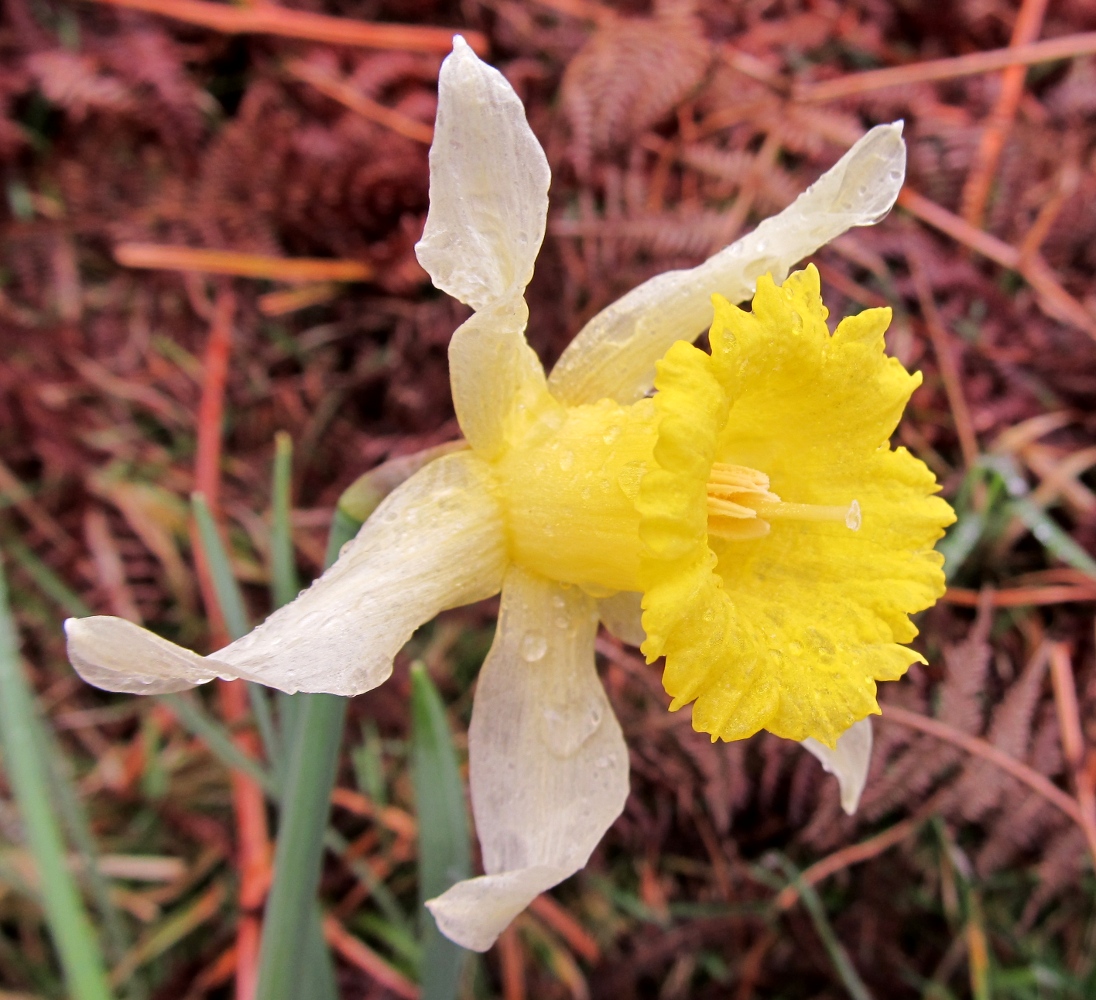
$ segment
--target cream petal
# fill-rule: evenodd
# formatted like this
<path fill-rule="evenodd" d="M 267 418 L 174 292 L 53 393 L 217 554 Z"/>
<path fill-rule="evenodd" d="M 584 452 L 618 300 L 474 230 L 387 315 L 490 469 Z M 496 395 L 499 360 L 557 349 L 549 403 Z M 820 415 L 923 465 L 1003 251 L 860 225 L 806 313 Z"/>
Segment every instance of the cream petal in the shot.
<path fill-rule="evenodd" d="M 515 406 L 523 402 L 530 410 L 538 406 L 538 399 L 547 398 L 546 380 L 540 361 L 525 340 L 524 333 L 528 312 L 524 299 L 474 314 L 454 333 L 449 346 L 450 382 L 455 411 L 464 435 L 478 454 L 489 460 L 498 457 L 505 447 L 506 419 Z"/>
<path fill-rule="evenodd" d="M 849 816 L 855 813 L 865 785 L 870 765 L 873 737 L 871 718 L 867 717 L 851 725 L 838 739 L 835 748 L 831 749 L 813 738 L 803 740 L 801 745 L 820 761 L 825 771 L 836 776 L 839 782 L 842 807 Z"/>
<path fill-rule="evenodd" d="M 293 602 L 275 612 L 255 630 L 206 659 L 122 620 L 102 617 L 67 621 L 69 657 L 77 671 L 92 683 L 110 690 L 147 693 L 181 690 L 218 676 L 247 678 L 286 691 L 326 692 L 350 696 L 374 688 L 390 676 L 393 658 L 416 628 L 444 609 L 482 599 L 498 591 L 508 564 L 502 514 L 490 491 L 491 470 L 467 450 L 446 456 L 425 467 L 389 494 L 327 572 Z"/>
<path fill-rule="evenodd" d="M 598 611 L 600 620 L 609 632 L 624 643 L 638 647 L 646 640 L 646 634 L 642 625 L 642 594 L 637 592 L 624 591 L 598 601 Z"/>
<path fill-rule="evenodd" d="M 416 248 L 417 257 L 437 287 L 479 310 L 501 301 L 519 298 L 530 279 L 545 230 L 550 172 L 544 152 L 528 125 L 522 103 L 501 73 L 481 61 L 460 36 L 455 36 L 453 50 L 441 66 L 435 137 L 430 151 L 430 205 L 423 236 Z"/>
<path fill-rule="evenodd" d="M 751 297 L 757 278 L 769 272 L 780 283 L 795 263 L 850 228 L 879 222 L 893 206 L 904 179 L 906 155 L 901 122 L 873 128 L 789 207 L 694 269 L 662 273 L 634 289 L 590 320 L 568 346 L 548 378 L 550 391 L 562 402 L 573 404 L 589 403 L 607 397 L 627 404 L 646 394 L 654 383 L 655 363 L 677 339 L 691 342 L 712 323 L 711 294 L 718 293 L 735 304 Z"/>
<path fill-rule="evenodd" d="M 135 694 L 161 694 L 179 691 L 208 682 L 218 675 L 235 676 L 229 667 L 174 644 L 127 620 L 110 616 L 94 616 L 80 619 L 70 618 L 65 623 L 68 656 L 77 673 L 88 683 L 107 690 Z"/>
<path fill-rule="evenodd" d="M 479 677 L 469 735 L 471 796 L 487 876 L 463 881 L 427 904 L 444 934 L 463 946 L 479 952 L 489 947 L 514 916 L 537 895 L 581 869 L 605 832 L 623 810 L 628 791 L 628 757 L 622 734 L 596 672 L 593 650 L 597 621 L 595 602 L 577 587 L 565 588 L 513 566 L 506 575 L 496 636 Z"/>
<path fill-rule="evenodd" d="M 568 878 L 577 869 L 568 867 L 532 866 L 493 875 L 486 875 L 461 881 L 453 886 L 442 895 L 426 903 L 440 930 L 445 936 L 471 951 L 484 952 L 494 944 L 499 935 L 537 896 Z"/>

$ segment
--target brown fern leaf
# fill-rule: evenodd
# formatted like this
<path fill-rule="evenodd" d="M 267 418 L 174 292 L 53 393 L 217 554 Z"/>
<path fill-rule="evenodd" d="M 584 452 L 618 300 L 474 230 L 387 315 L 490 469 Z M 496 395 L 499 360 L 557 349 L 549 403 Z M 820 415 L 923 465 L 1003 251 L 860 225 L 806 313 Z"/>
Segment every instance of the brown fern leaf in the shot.
<path fill-rule="evenodd" d="M 728 241 L 726 212 L 707 211 L 703 212 L 668 212 L 621 219 L 597 219 L 586 222 L 572 222 L 564 219 L 553 223 L 552 230 L 557 235 L 587 236 L 616 242 L 633 251 L 645 251 L 657 259 L 672 258 L 700 258 L 706 256 L 713 246 L 724 246 Z"/>
<path fill-rule="evenodd" d="M 987 825 L 987 838 L 975 859 L 976 870 L 984 876 L 999 870 L 1014 862 L 1021 854 L 1032 849 L 1050 831 L 1063 826 L 1063 820 L 1059 811 L 1027 788 L 1014 783 L 1007 792 L 1001 807 L 1000 820 Z M 1060 772 L 1063 761 L 1057 720 L 1053 705 L 1043 705 L 1040 722 L 1036 728 L 1029 762 L 1035 769 L 1049 777 Z"/>
<path fill-rule="evenodd" d="M 963 732 L 978 734 L 982 733 L 984 711 L 981 703 L 992 647 L 987 643 L 992 617 L 992 605 L 984 602 L 966 640 L 944 650 L 947 675 L 940 692 L 940 719 Z M 869 781 L 861 807 L 862 814 L 869 819 L 877 819 L 895 807 L 918 799 L 937 783 L 940 778 L 964 759 L 960 750 L 927 736 L 920 736 L 910 741 L 905 752 L 874 785 Z"/>
<path fill-rule="evenodd" d="M 987 737 L 988 741 L 1009 755 L 1021 759 L 1027 756 L 1035 710 L 1040 697 L 1047 666 L 1046 649 L 1041 648 L 1008 691 L 1004 699 L 993 713 Z M 969 822 L 980 820 L 998 805 L 1012 781 L 1003 771 L 982 759 L 968 758 L 961 773 L 941 802 L 940 811 L 947 815 L 956 813 Z"/>
<path fill-rule="evenodd" d="M 168 144 L 194 147 L 205 129 L 204 117 L 216 103 L 204 89 L 196 85 L 184 63 L 181 48 L 163 31 L 150 28 L 128 31 L 98 44 L 96 48 L 102 51 L 103 61 L 116 76 L 139 91 L 147 91 L 142 100 L 141 117 L 154 127 Z"/>
<path fill-rule="evenodd" d="M 1053 900 L 1069 886 L 1074 885 L 1089 861 L 1084 835 L 1077 825 L 1071 825 L 1054 836 L 1045 850 L 1036 870 L 1038 882 L 1022 914 L 1020 923 L 1023 928 L 1030 928 L 1045 905 Z"/>
<path fill-rule="evenodd" d="M 594 33 L 565 70 L 561 87 L 561 105 L 571 132 L 569 156 L 580 179 L 589 177 L 594 157 L 618 149 L 662 119 L 680 103 L 703 79 L 711 59 L 711 47 L 692 18 L 636 19 L 614 21 Z"/>
<path fill-rule="evenodd" d="M 33 54 L 26 59 L 26 66 L 44 95 L 53 103 L 65 110 L 76 123 L 81 122 L 94 112 L 131 113 L 138 107 L 137 99 L 123 81 L 105 71 L 95 58 L 65 50 L 57 49 Z"/>
<path fill-rule="evenodd" d="M 680 746 L 691 759 L 702 778 L 701 789 L 704 801 L 716 832 L 723 836 L 730 830 L 734 811 L 748 798 L 750 790 L 745 780 L 744 757 L 744 744 L 741 740 L 728 744 L 714 743 L 704 734 L 682 728 L 680 732 Z"/>
<path fill-rule="evenodd" d="M 412 83 L 435 88 L 440 66 L 438 57 L 404 52 L 382 52 L 364 56 L 349 76 L 349 81 L 361 92 L 372 98 L 377 98 L 386 90 L 398 84 Z"/>

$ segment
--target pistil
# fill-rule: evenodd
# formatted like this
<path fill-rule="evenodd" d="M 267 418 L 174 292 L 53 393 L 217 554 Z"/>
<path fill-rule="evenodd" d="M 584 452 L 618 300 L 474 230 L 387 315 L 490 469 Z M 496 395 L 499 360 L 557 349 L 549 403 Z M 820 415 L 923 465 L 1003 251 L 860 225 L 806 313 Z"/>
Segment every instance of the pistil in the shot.
<path fill-rule="evenodd" d="M 861 511 L 856 499 L 847 505 L 821 505 L 786 502 L 769 489 L 769 477 L 760 471 L 744 466 L 717 462 L 712 466 L 707 485 L 708 530 L 711 535 L 730 540 L 744 540 L 762 537 L 769 533 L 771 520 L 844 523 L 850 530 L 860 529 Z"/>

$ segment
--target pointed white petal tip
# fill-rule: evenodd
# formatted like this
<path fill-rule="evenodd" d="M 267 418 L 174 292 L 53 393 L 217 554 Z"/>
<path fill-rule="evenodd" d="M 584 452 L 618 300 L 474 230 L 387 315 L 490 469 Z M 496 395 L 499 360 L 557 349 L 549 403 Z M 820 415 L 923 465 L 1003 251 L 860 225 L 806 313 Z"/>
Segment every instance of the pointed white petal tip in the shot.
<path fill-rule="evenodd" d="M 505 578 L 497 633 L 478 680 L 469 737 L 471 797 L 487 875 L 462 881 L 428 904 L 443 934 L 463 946 L 478 951 L 488 949 L 508 923 L 537 896 L 582 868 L 605 832 L 622 812 L 628 793 L 628 755 L 621 731 L 596 672 L 593 647 L 597 624 L 595 602 L 577 587 L 565 588 L 513 566 Z"/>
<path fill-rule="evenodd" d="M 853 815 L 856 811 L 865 786 L 870 766 L 873 737 L 872 720 L 868 717 L 855 723 L 840 736 L 833 750 L 811 737 L 801 742 L 803 747 L 819 760 L 825 771 L 835 776 L 839 783 L 842 809 L 849 815 Z"/>
<path fill-rule="evenodd" d="M 499 590 L 508 563 L 502 512 L 492 494 L 489 468 L 469 451 L 459 451 L 431 462 L 390 494 L 327 572 L 294 600 L 246 635 L 210 657 L 202 657 L 123 619 L 105 616 L 69 620 L 66 624 L 70 662 L 86 681 L 107 690 L 138 694 L 168 693 L 196 686 L 217 677 L 249 679 L 284 691 L 357 695 L 378 686 L 391 674 L 393 657 L 417 628 L 443 610 L 486 598 Z"/>
<path fill-rule="evenodd" d="M 458 882 L 442 895 L 426 902 L 426 906 L 434 917 L 440 931 L 448 938 L 463 947 L 473 951 L 484 952 L 492 946 L 502 932 L 538 895 L 567 878 L 573 872 L 548 865 L 540 865 L 493 875 L 486 875 Z"/>
<path fill-rule="evenodd" d="M 69 660 L 79 674 L 89 683 L 109 691 L 137 694 L 161 694 L 181 691 L 207 682 L 217 676 L 220 670 L 228 670 L 227 666 L 211 661 L 172 643 L 126 620 L 109 616 L 94 616 L 86 618 L 70 618 L 64 623 Z"/>
<path fill-rule="evenodd" d="M 430 205 L 423 236 L 416 246 L 417 258 L 437 286 L 478 311 L 519 299 L 532 275 L 534 263 L 545 233 L 550 172 L 545 154 L 529 126 L 520 100 L 503 74 L 480 59 L 462 37 L 454 36 L 453 50 L 443 63 L 439 77 L 438 106 L 434 137 L 430 152 Z"/>

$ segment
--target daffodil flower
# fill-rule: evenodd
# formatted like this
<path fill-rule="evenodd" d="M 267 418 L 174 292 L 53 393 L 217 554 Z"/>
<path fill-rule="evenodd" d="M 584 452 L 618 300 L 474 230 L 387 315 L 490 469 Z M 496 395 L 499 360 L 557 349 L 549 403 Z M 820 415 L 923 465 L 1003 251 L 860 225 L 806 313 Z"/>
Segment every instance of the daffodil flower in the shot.
<path fill-rule="evenodd" d="M 801 742 L 840 778 L 845 808 L 854 809 L 867 769 L 877 680 L 898 678 L 917 655 L 902 645 L 916 634 L 906 615 L 931 605 L 944 586 L 934 543 L 952 516 L 927 468 L 888 440 L 918 379 L 882 353 L 889 310 L 869 310 L 829 331 L 813 267 L 784 279 L 792 264 L 852 226 L 874 224 L 890 210 L 905 174 L 900 125 L 875 127 L 792 206 L 695 269 L 660 274 L 587 323 L 548 377 L 525 339 L 526 290 L 545 231 L 550 169 L 512 88 L 458 38 L 441 71 L 427 223 L 417 254 L 436 285 L 475 310 L 452 337 L 449 355 L 454 408 L 469 447 L 429 463 L 389 495 L 321 579 L 248 635 L 210 656 L 200 657 L 122 619 L 98 617 L 67 622 L 70 661 L 87 680 L 107 689 L 141 693 L 174 691 L 220 677 L 245 678 L 285 690 L 357 695 L 387 680 L 395 656 L 416 628 L 445 609 L 502 593 L 497 633 L 479 676 L 469 736 L 471 794 L 486 875 L 458 883 L 429 905 L 443 933 L 466 947 L 483 951 L 535 896 L 579 870 L 623 807 L 628 793 L 628 751 L 595 669 L 594 640 L 599 618 L 654 659 L 666 656 L 665 684 L 675 708 L 693 702 L 693 724 L 716 738 L 741 739 L 763 728 Z M 710 325 L 710 354 L 690 345 Z M 755 289 L 752 313 L 732 306 Z"/>

